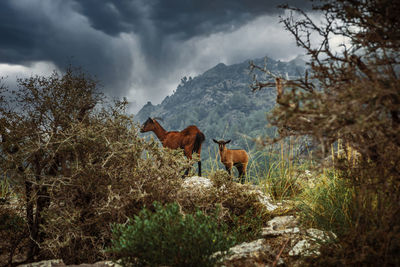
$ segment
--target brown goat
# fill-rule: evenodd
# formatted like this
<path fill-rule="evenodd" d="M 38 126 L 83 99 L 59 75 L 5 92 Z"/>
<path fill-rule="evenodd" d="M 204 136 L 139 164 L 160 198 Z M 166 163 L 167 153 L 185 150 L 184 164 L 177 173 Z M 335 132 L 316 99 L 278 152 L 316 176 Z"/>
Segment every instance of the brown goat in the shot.
<path fill-rule="evenodd" d="M 239 173 L 239 178 L 241 183 L 245 182 L 244 181 L 244 177 L 246 174 L 246 170 L 248 162 L 248 155 L 246 151 L 245 150 L 237 149 L 232 150 L 226 148 L 226 144 L 228 144 L 231 140 L 226 141 L 222 140 L 218 141 L 214 139 L 212 140 L 219 145 L 219 152 L 221 161 L 225 166 L 225 167 L 229 174 L 231 174 L 231 170 L 234 165 L 237 169 Z"/>
<path fill-rule="evenodd" d="M 187 158 L 192 159 L 192 152 L 198 153 L 200 158 L 201 153 L 201 149 L 202 143 L 205 139 L 204 135 L 195 125 L 191 125 L 181 131 L 167 131 L 153 118 L 148 118 L 141 128 L 140 132 L 142 133 L 150 131 L 153 131 L 164 147 L 167 147 L 172 149 L 176 149 L 180 148 L 184 150 L 184 153 Z M 201 176 L 201 157 L 198 163 L 198 175 Z M 188 171 L 184 174 L 187 175 Z"/>

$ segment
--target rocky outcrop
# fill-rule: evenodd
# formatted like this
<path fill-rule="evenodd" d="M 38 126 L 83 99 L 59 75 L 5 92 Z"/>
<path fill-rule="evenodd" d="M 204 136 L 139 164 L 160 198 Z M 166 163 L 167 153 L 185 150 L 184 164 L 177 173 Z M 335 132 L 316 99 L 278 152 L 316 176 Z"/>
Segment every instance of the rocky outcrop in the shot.
<path fill-rule="evenodd" d="M 292 214 L 287 216 L 277 216 L 268 221 L 266 225 L 262 230 L 260 238 L 254 241 L 242 243 L 230 248 L 229 253 L 222 260 L 222 265 L 228 267 L 241 267 L 282 266 L 304 266 L 303 257 L 314 257 L 320 254 L 319 250 L 322 243 L 329 242 L 337 237 L 333 233 L 325 232 L 314 228 L 306 229 L 302 228 L 297 218 Z M 194 176 L 186 178 L 183 182 L 181 191 L 195 198 L 212 192 L 217 188 L 210 179 L 204 177 Z M 273 214 L 281 206 L 273 202 L 270 197 L 266 195 L 255 186 L 247 186 L 239 184 L 234 184 L 257 195 L 259 201 Z M 21 265 L 21 267 L 62 267 L 66 266 L 61 259 Z M 92 264 L 70 265 L 68 266 L 92 267 L 120 267 L 117 263 L 103 261 Z M 220 187 L 225 187 L 223 183 Z"/>
<path fill-rule="evenodd" d="M 110 261 L 102 261 L 91 264 L 70 265 L 65 265 L 63 261 L 60 259 L 55 259 L 51 260 L 47 260 L 33 263 L 18 265 L 18 267 L 79 267 L 122 267 L 122 266 L 114 262 Z"/>
<path fill-rule="evenodd" d="M 213 185 L 212 181 L 208 178 L 196 176 L 186 178 L 182 184 L 182 189 L 186 191 L 184 192 L 191 195 L 202 194 L 208 190 L 212 189 Z M 247 187 L 242 190 L 248 190 L 248 194 L 255 194 L 258 200 L 267 210 L 271 212 L 279 208 L 279 206 L 273 203 L 271 197 L 263 193 L 261 190 L 254 186 L 244 185 L 237 183 L 236 186 L 241 187 Z"/>
<path fill-rule="evenodd" d="M 271 247 L 266 241 L 265 239 L 259 239 L 257 240 L 243 243 L 231 248 L 228 254 L 223 261 L 223 266 L 230 267 L 253 267 L 269 266 L 277 260 L 276 265 L 277 266 L 283 265 L 284 263 L 282 259 L 276 259 L 276 256 Z"/>
<path fill-rule="evenodd" d="M 212 182 L 208 178 L 196 176 L 194 176 L 186 178 L 182 184 L 182 186 L 184 189 L 193 190 L 206 190 L 212 187 Z"/>
<path fill-rule="evenodd" d="M 257 189 L 256 188 L 253 192 L 257 195 L 258 200 L 264 205 L 267 210 L 271 212 L 279 208 L 279 206 L 273 203 L 272 198 L 263 193 L 261 190 Z"/>
<path fill-rule="evenodd" d="M 274 237 L 286 234 L 298 234 L 300 233 L 300 229 L 298 227 L 298 220 L 293 216 L 279 216 L 274 218 L 267 223 L 267 227 L 263 228 L 262 232 L 262 236 L 266 238 L 270 237 Z"/>
<path fill-rule="evenodd" d="M 262 229 L 262 238 L 254 241 L 240 244 L 230 249 L 230 254 L 223 259 L 223 266 L 233 266 L 237 267 L 244 266 L 303 266 L 303 257 L 309 257 L 318 256 L 320 247 L 322 243 L 327 242 L 336 237 L 333 233 L 329 233 L 316 229 L 301 229 L 299 222 L 294 216 L 278 216 L 267 222 L 267 227 Z"/>

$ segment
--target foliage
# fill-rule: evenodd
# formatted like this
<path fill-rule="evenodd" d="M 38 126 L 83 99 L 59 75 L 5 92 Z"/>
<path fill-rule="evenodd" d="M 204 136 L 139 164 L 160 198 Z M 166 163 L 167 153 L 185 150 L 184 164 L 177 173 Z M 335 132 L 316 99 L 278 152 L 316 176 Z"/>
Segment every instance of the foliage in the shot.
<path fill-rule="evenodd" d="M 130 220 L 125 224 L 114 224 L 112 228 L 113 234 L 112 246 L 110 249 L 116 259 L 122 259 L 122 265 L 127 266 L 136 265 L 141 266 L 145 265 L 156 266 L 160 265 L 179 266 L 214 266 L 217 261 L 225 255 L 227 251 L 234 243 L 234 239 L 227 236 L 225 225 L 218 222 L 217 216 L 208 216 L 199 211 L 192 214 L 182 214 L 179 205 L 175 203 L 168 204 L 164 207 L 156 202 L 153 204 L 155 211 L 153 212 L 144 208 L 134 220 Z M 214 256 L 211 255 L 218 251 L 222 252 Z"/>
<path fill-rule="evenodd" d="M 327 0 L 315 5 L 315 9 L 322 15 L 322 21 L 316 22 L 300 9 L 284 6 L 291 11 L 289 17 L 281 19 L 284 26 L 294 37 L 298 45 L 306 50 L 307 54 L 311 59 L 309 70 L 302 79 L 287 81 L 281 77 L 276 78 L 278 104 L 270 118 L 271 124 L 277 127 L 281 137 L 309 135 L 320 143 L 320 159 L 325 159 L 330 145 L 340 140 L 349 147 L 357 151 L 359 155 L 356 161 L 343 158 L 335 162 L 335 168 L 342 179 L 346 179 L 354 195 L 351 206 L 355 206 L 357 213 L 347 234 L 341 238 L 339 248 L 332 249 L 321 257 L 321 261 L 335 265 L 398 265 L 400 261 L 399 257 L 400 221 L 400 162 L 400 96 L 399 92 L 400 48 L 400 22 L 399 18 L 400 6 L 398 2 L 385 0 L 362 1 L 356 0 L 345 0 L 335 1 Z M 254 89 L 270 86 L 270 82 L 254 81 Z M 335 47 L 331 40 L 335 37 L 344 40 L 340 47 Z M 264 71 L 262 67 L 251 66 L 255 69 Z"/>
<path fill-rule="evenodd" d="M 125 114 L 126 101 L 106 102 L 101 94 L 97 93 L 96 82 L 77 70 L 70 69 L 63 75 L 55 73 L 48 77 L 33 77 L 19 81 L 19 90 L 11 93 L 12 108 L 6 109 L 7 104 L 3 103 L 1 126 L 1 169 L 13 184 L 13 190 L 20 196 L 19 201 L 25 205 L 29 239 L 27 260 L 46 258 L 62 258 L 66 264 L 98 261 L 106 258 L 103 249 L 108 243 L 111 237 L 109 226 L 110 222 L 121 222 L 139 212 L 143 206 L 157 200 L 163 203 L 172 201 L 181 183 L 182 172 L 193 163 L 185 159 L 181 151 L 172 151 L 161 149 L 156 141 L 145 142 L 138 135 L 138 129 L 131 118 Z"/>
<path fill-rule="evenodd" d="M 260 225 L 269 215 L 249 186 L 242 186 L 230 181 L 225 171 L 213 175 L 213 183 L 209 190 L 189 191 L 183 185 L 183 172 L 195 163 L 185 158 L 182 151 L 165 149 L 160 146 L 158 141 L 151 139 L 147 141 L 139 136 L 137 124 L 125 113 L 126 101 L 108 101 L 97 90 L 97 83 L 79 70 L 70 69 L 64 74 L 54 73 L 48 77 L 36 77 L 20 80 L 18 90 L 9 92 L 2 87 L 0 128 L 1 140 L 1 155 L 0 167 L 8 182 L 3 184 L 4 191 L 12 190 L 10 196 L 18 196 L 15 200 L 18 206 L 23 206 L 24 213 L 16 213 L 24 220 L 26 228 L 18 230 L 22 237 L 17 246 L 21 257 L 27 262 L 59 257 L 67 264 L 93 263 L 107 258 L 104 248 L 110 245 L 112 235 L 110 227 L 112 223 L 122 223 L 138 214 L 144 206 L 150 207 L 155 200 L 162 204 L 177 202 L 185 214 L 197 214 L 198 210 L 210 216 L 215 213 L 216 207 L 220 207 L 218 223 L 227 225 L 229 233 L 239 232 L 241 241 L 258 234 Z M 15 250 L 6 248 L 0 257 L 13 254 Z M 13 210 L 6 209 L 5 214 L 14 217 Z M 246 220 L 254 214 L 262 220 Z"/>

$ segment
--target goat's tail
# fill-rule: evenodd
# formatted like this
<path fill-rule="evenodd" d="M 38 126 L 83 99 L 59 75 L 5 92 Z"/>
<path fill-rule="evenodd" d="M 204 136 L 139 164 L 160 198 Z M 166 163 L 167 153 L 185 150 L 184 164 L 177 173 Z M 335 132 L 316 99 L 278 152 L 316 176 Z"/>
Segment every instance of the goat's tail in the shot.
<path fill-rule="evenodd" d="M 193 151 L 191 152 L 199 153 L 199 152 L 201 148 L 202 143 L 205 139 L 205 135 L 201 132 L 199 132 L 196 134 L 195 143 L 194 141 Z"/>

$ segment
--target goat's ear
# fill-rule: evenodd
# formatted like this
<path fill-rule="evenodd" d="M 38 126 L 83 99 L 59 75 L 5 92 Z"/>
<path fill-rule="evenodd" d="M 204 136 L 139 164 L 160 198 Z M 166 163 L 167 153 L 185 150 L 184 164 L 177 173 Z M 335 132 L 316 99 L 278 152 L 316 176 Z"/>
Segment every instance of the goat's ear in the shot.
<path fill-rule="evenodd" d="M 224 143 L 227 144 L 231 142 L 231 140 L 229 140 Z"/>
<path fill-rule="evenodd" d="M 212 141 L 218 144 L 218 140 L 217 142 L 215 139 L 211 139 L 214 140 Z"/>

